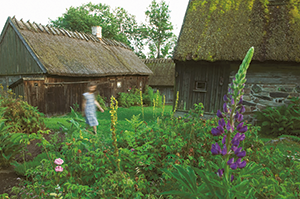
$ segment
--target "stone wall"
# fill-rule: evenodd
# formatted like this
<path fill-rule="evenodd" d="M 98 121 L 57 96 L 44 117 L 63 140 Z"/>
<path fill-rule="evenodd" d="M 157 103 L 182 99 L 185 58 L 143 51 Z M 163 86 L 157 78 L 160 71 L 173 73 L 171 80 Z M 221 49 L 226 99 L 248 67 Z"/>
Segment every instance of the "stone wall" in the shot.
<path fill-rule="evenodd" d="M 256 111 L 259 111 L 265 108 L 270 106 L 272 107 L 281 106 L 287 104 L 289 104 L 291 98 L 294 97 L 299 97 L 300 95 L 300 87 L 295 84 L 246 84 L 245 87 L 244 91 L 243 104 L 244 104 L 246 109 L 246 113 L 250 114 Z"/>

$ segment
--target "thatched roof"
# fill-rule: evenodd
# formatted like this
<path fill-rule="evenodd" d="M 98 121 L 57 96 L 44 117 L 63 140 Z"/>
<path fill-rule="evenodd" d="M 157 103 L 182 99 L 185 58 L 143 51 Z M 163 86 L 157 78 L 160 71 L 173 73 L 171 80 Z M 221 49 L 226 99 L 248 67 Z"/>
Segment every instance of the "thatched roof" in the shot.
<path fill-rule="evenodd" d="M 35 55 L 41 64 L 45 73 L 53 75 L 74 76 L 97 76 L 120 75 L 148 75 L 152 74 L 151 70 L 141 61 L 129 47 L 122 43 L 116 41 L 103 38 L 99 39 L 94 35 L 76 32 L 73 32 L 48 26 L 44 26 L 36 23 L 25 22 L 21 20 L 12 19 L 9 17 L 8 21 L 24 39 Z"/>
<path fill-rule="evenodd" d="M 149 76 L 149 79 L 148 84 L 151 86 L 173 86 L 175 81 L 175 64 L 172 59 L 166 59 L 160 58 L 162 59 L 144 59 L 143 61 L 147 66 L 148 68 L 152 70 L 153 74 Z"/>
<path fill-rule="evenodd" d="M 175 60 L 198 60 L 213 61 L 222 60 L 235 61 L 242 60 L 250 47 L 254 45 L 255 51 L 253 60 L 264 61 L 268 60 L 283 61 L 293 61 L 300 62 L 300 0 L 295 0 L 291 1 L 287 0 L 237 0 L 225 1 L 190 0 L 189 3 L 173 58 Z"/>

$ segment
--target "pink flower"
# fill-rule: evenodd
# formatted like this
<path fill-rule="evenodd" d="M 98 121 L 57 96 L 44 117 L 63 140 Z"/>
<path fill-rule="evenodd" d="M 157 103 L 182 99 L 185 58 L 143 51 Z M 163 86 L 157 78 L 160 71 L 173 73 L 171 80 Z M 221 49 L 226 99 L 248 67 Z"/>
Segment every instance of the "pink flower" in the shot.
<path fill-rule="evenodd" d="M 58 165 L 61 165 L 65 162 L 60 158 L 56 159 L 55 159 L 54 163 Z"/>
<path fill-rule="evenodd" d="M 56 166 L 55 169 L 56 172 L 62 172 L 63 170 L 64 169 L 60 166 Z"/>

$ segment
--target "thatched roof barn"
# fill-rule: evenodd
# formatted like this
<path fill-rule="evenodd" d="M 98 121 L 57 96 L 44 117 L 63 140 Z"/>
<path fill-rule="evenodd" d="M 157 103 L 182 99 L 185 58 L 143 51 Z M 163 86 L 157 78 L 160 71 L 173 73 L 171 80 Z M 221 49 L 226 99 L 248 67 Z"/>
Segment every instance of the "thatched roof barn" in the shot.
<path fill-rule="evenodd" d="M 156 92 L 158 89 L 161 95 L 165 95 L 166 104 L 173 104 L 174 93 L 175 73 L 175 64 L 172 59 L 167 59 L 162 58 L 158 59 L 144 59 L 143 61 L 148 68 L 153 72 L 153 74 L 149 76 L 149 80 L 148 83 Z"/>
<path fill-rule="evenodd" d="M 247 75 L 247 83 L 244 97 L 248 112 L 259 110 L 267 106 L 275 106 L 282 105 L 288 97 L 298 96 L 299 89 L 298 80 L 300 76 L 299 64 L 300 58 L 300 12 L 300 1 L 274 0 L 215 1 L 197 0 L 190 0 L 188 5 L 178 41 L 173 58 L 176 64 L 176 71 L 179 75 L 175 79 L 176 90 L 180 91 L 180 97 L 179 101 L 186 103 L 186 109 L 190 109 L 194 103 L 203 102 L 206 112 L 215 112 L 222 107 L 222 97 L 227 91 L 228 84 L 235 73 L 249 48 L 254 45 L 255 52 L 249 69 Z"/>
<path fill-rule="evenodd" d="M 63 94 L 60 100 L 63 107 L 51 107 L 47 105 L 43 107 L 38 107 L 40 111 L 49 114 L 54 114 L 68 112 L 71 106 L 76 103 L 81 104 L 81 96 L 85 89 L 86 84 L 90 81 L 95 81 L 99 83 L 99 88 L 100 94 L 108 98 L 112 95 L 125 91 L 130 87 L 144 88 L 148 81 L 148 77 L 152 72 L 135 54 L 129 47 L 122 43 L 116 41 L 98 37 L 94 35 L 65 30 L 30 22 L 8 17 L 8 18 L 0 37 L 0 83 L 8 85 L 13 83 L 22 78 L 21 84 L 27 85 L 26 81 L 30 79 L 42 78 L 44 79 L 39 87 L 45 93 L 39 93 L 38 99 L 29 101 L 40 101 L 45 104 L 50 100 L 55 104 L 59 104 L 55 98 L 58 93 Z M 27 89 L 22 90 L 18 88 L 19 94 L 28 99 L 34 97 Z M 76 99 L 70 99 L 72 89 L 72 95 L 77 95 Z M 14 84 L 11 88 L 14 90 L 18 84 Z"/>

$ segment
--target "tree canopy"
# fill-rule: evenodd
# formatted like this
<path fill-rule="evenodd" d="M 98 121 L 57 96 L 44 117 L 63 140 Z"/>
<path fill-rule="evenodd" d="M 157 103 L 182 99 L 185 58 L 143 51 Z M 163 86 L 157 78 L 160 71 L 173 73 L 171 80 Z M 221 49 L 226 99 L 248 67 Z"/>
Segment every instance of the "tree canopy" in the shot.
<path fill-rule="evenodd" d="M 68 30 L 88 33 L 92 33 L 91 27 L 96 26 L 102 26 L 102 34 L 104 38 L 113 39 L 124 43 L 130 46 L 139 57 L 146 58 L 144 47 L 148 44 L 148 52 L 150 58 L 170 57 L 176 41 L 176 36 L 172 33 L 173 27 L 170 21 L 170 11 L 167 4 L 163 1 L 159 4 L 153 0 L 147 11 L 145 13 L 148 20 L 146 24 L 142 24 L 138 25 L 134 15 L 130 14 L 123 8 L 118 7 L 113 10 L 108 5 L 99 3 L 97 4 L 88 3 L 78 7 L 71 7 L 61 16 L 55 20 L 51 20 L 51 25 L 59 28 L 63 28 Z"/>
<path fill-rule="evenodd" d="M 175 46 L 176 42 L 176 37 L 172 31 L 174 27 L 170 21 L 170 13 L 169 6 L 163 0 L 159 3 L 153 0 L 145 13 L 147 17 L 148 24 L 145 25 L 143 30 L 147 38 L 150 52 L 150 58 L 163 58 L 172 56 L 172 51 Z"/>

